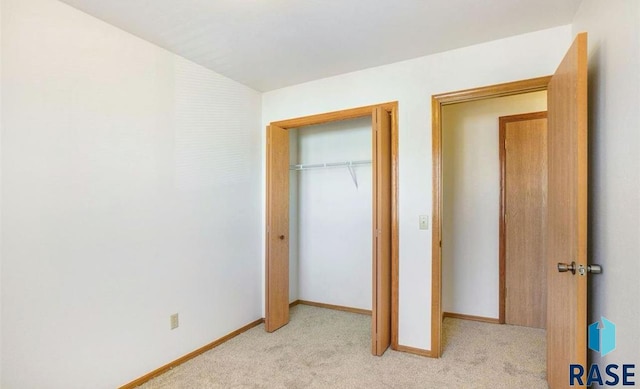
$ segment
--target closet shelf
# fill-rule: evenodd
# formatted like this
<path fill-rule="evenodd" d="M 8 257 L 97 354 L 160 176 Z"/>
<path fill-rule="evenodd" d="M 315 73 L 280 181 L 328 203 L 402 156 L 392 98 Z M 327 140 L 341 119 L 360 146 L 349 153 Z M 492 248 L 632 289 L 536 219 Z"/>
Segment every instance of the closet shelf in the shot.
<path fill-rule="evenodd" d="M 356 174 L 354 168 L 361 166 L 371 165 L 372 161 L 370 160 L 359 160 L 357 161 L 350 161 L 329 163 L 313 164 L 302 164 L 290 165 L 290 170 L 298 171 L 315 169 L 332 168 L 347 167 L 348 169 L 356 189 L 358 189 L 358 183 Z"/>
<path fill-rule="evenodd" d="M 360 161 L 355 161 L 335 162 L 331 163 L 309 164 L 300 164 L 290 165 L 290 170 L 294 170 L 298 171 L 303 170 L 317 169 L 326 168 L 353 167 L 364 166 L 369 165 L 373 162 L 370 160 L 358 160 Z"/>

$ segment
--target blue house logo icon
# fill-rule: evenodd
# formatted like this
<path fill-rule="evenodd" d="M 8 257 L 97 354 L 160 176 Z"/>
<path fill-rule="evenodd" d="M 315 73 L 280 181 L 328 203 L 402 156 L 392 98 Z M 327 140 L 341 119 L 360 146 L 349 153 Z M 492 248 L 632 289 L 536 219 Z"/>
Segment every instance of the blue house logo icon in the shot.
<path fill-rule="evenodd" d="M 593 323 L 588 326 L 588 345 L 589 349 L 599 352 L 603 357 L 616 349 L 616 325 L 602 316 L 601 320 Z"/>

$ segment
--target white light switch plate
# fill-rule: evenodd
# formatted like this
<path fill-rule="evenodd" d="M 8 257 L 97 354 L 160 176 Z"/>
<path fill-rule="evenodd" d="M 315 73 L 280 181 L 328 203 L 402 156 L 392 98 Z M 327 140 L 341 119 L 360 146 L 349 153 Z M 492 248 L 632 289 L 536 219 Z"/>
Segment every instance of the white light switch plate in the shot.
<path fill-rule="evenodd" d="M 178 313 L 176 313 L 170 316 L 171 327 L 171 330 L 175 329 L 179 327 L 179 317 Z"/>
<path fill-rule="evenodd" d="M 420 215 L 419 218 L 419 228 L 422 230 L 428 230 L 429 228 L 429 220 L 428 215 Z"/>

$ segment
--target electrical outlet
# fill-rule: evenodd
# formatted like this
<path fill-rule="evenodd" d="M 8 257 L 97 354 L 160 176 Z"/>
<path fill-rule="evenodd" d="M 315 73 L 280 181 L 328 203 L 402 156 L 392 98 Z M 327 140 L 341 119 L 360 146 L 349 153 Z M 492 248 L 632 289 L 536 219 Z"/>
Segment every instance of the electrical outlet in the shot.
<path fill-rule="evenodd" d="M 420 215 L 419 218 L 419 228 L 422 230 L 428 230 L 429 228 L 429 220 L 427 215 Z"/>
<path fill-rule="evenodd" d="M 179 318 L 178 313 L 176 313 L 170 316 L 171 330 L 175 329 L 179 327 Z"/>

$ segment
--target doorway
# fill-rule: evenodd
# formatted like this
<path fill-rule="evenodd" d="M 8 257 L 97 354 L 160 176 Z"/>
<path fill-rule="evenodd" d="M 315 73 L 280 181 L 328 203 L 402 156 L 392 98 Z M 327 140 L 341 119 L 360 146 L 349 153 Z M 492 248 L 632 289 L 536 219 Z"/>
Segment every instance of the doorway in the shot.
<path fill-rule="evenodd" d="M 432 242 L 432 326 L 431 331 L 432 353 L 433 357 L 440 357 L 442 353 L 442 323 L 443 317 L 442 284 L 443 206 L 443 139 L 442 135 L 443 121 L 442 115 L 444 106 L 455 104 L 502 97 L 520 95 L 533 92 L 545 91 L 551 78 L 546 77 L 532 79 L 497 85 L 437 95 L 432 97 L 433 130 L 432 135 L 433 177 L 433 219 Z M 499 301 L 496 294 L 495 303 Z M 500 217 L 497 213 L 494 217 Z M 480 315 L 472 316 L 486 317 Z"/>
<path fill-rule="evenodd" d="M 372 126 L 372 232 L 372 290 L 371 349 L 373 355 L 382 355 L 389 345 L 393 348 L 397 347 L 397 302 L 398 276 L 397 272 L 398 250 L 397 193 L 397 102 L 388 103 L 275 122 L 267 126 L 267 148 L 266 253 L 266 274 L 265 329 L 271 333 L 289 322 L 289 253 L 290 249 L 289 228 L 289 171 L 290 167 L 289 130 L 357 118 L 370 118 Z"/>
<path fill-rule="evenodd" d="M 546 90 L 482 100 L 444 106 L 442 110 L 443 129 L 442 134 L 443 201 L 442 226 L 442 290 L 443 316 L 495 323 L 504 323 L 501 307 L 504 271 L 499 262 L 504 235 L 500 233 L 500 205 L 504 198 L 501 194 L 501 181 L 503 156 L 500 136 L 500 118 L 509 115 L 542 110 L 546 110 Z M 521 285 L 512 285 L 512 292 L 519 291 L 526 294 Z M 507 275 L 515 275 L 519 269 L 509 266 Z M 509 126 L 509 136 L 513 137 L 513 125 Z M 513 205 L 521 199 L 515 198 L 508 204 Z M 512 178 L 510 189 L 517 182 Z M 517 160 L 521 155 L 514 155 Z"/>
<path fill-rule="evenodd" d="M 534 91 L 547 90 L 548 132 L 547 153 L 548 169 L 546 266 L 547 286 L 547 382 L 553 388 L 566 386 L 570 363 L 576 363 L 585 366 L 587 358 L 586 336 L 587 330 L 587 276 L 590 272 L 599 273 L 601 267 L 589 265 L 587 261 L 587 111 L 587 82 L 588 76 L 587 33 L 582 32 L 577 35 L 552 76 L 436 95 L 432 97 L 433 197 L 431 345 L 434 358 L 442 355 L 442 304 L 441 297 L 442 275 L 441 270 L 442 220 L 442 109 L 444 105 L 501 96 L 508 96 Z"/>

